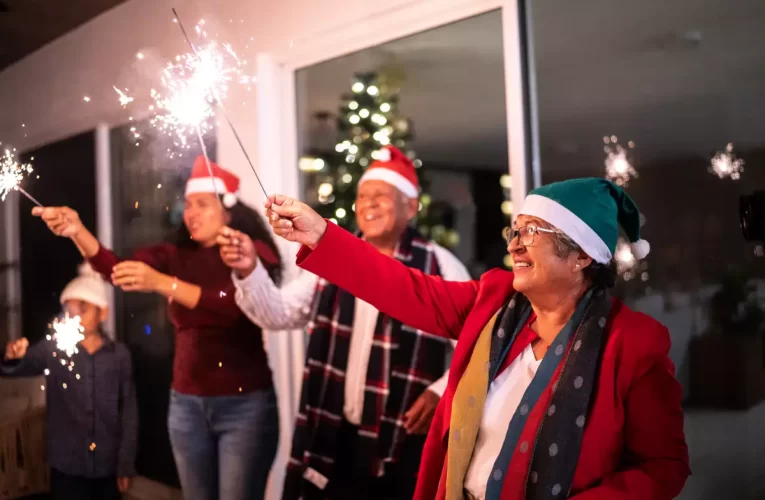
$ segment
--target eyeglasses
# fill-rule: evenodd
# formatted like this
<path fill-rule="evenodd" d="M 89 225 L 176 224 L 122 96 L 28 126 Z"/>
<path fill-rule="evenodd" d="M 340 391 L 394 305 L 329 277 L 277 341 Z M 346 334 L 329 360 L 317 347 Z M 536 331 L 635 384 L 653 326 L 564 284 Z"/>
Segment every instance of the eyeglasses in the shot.
<path fill-rule="evenodd" d="M 528 225 L 517 228 L 514 227 L 509 229 L 506 234 L 506 239 L 508 244 L 513 241 L 518 236 L 520 244 L 524 246 L 532 246 L 534 243 L 536 234 L 541 233 L 552 234 L 559 233 L 559 231 L 550 229 L 542 228 L 532 225 Z"/>

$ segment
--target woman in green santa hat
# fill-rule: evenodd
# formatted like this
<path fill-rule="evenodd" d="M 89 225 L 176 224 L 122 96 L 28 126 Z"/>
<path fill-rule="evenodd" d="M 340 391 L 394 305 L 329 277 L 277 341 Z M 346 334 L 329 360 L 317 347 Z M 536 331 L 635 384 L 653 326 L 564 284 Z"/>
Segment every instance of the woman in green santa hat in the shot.
<path fill-rule="evenodd" d="M 671 340 L 667 328 L 646 315 L 632 311 L 609 293 L 615 279 L 613 258 L 620 226 L 633 243 L 633 252 L 638 259 L 648 254 L 648 243 L 640 239 L 639 211 L 633 200 L 616 184 L 602 179 L 574 179 L 533 190 L 527 198 L 508 237 L 508 249 L 514 261 L 513 272 L 493 269 L 474 282 L 458 283 L 423 274 L 377 252 L 366 243 L 325 220 L 303 203 L 278 195 L 266 201 L 267 214 L 276 234 L 305 245 L 297 257 L 300 265 L 410 326 L 459 340 L 453 358 L 448 386 L 438 407 L 425 445 L 415 498 L 422 500 L 575 498 L 581 500 L 671 499 L 679 494 L 689 474 L 687 446 L 684 438 L 681 393 L 668 352 Z"/>

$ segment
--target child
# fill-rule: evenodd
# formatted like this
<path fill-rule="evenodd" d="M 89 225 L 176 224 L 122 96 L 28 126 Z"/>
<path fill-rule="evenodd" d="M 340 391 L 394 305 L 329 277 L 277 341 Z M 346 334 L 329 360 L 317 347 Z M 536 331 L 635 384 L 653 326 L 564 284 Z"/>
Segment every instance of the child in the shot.
<path fill-rule="evenodd" d="M 130 354 L 123 344 L 112 341 L 101 333 L 101 323 L 107 319 L 107 299 L 105 282 L 85 263 L 80 268 L 80 275 L 67 285 L 59 299 L 69 316 L 80 316 L 84 338 L 78 345 L 78 352 L 68 358 L 64 352 L 57 350 L 55 340 L 43 340 L 26 350 L 29 344 L 26 338 L 8 342 L 0 371 L 5 376 L 35 376 L 45 373 L 47 377 L 48 462 L 51 467 L 51 490 L 53 499 L 104 500 L 119 499 L 121 493 L 127 490 L 135 473 L 134 467 L 137 435 L 137 415 Z"/>

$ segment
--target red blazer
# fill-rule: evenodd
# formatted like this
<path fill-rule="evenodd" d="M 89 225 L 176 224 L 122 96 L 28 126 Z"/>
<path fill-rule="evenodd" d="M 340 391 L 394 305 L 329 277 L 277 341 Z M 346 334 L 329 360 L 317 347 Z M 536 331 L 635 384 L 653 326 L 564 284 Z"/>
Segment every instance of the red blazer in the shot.
<path fill-rule="evenodd" d="M 579 500 L 628 500 L 671 499 L 679 494 L 690 472 L 681 405 L 681 388 L 674 376 L 674 367 L 667 355 L 670 345 L 669 330 L 648 316 L 633 311 L 616 299 L 611 312 L 596 390 L 587 422 L 570 497 Z M 452 362 L 447 388 L 437 408 L 424 448 L 415 497 L 419 500 L 443 499 L 449 424 L 453 397 L 459 380 L 466 368 L 476 341 L 482 329 L 512 292 L 513 273 L 497 269 L 488 272 L 475 282 L 452 282 L 422 274 L 380 253 L 368 244 L 331 223 L 315 251 L 304 247 L 297 256 L 299 266 L 332 282 L 385 313 L 412 327 L 458 340 Z M 503 485 L 502 500 L 523 500 L 528 464 L 514 458 Z M 549 387 L 532 412 L 525 433 L 535 431 L 551 392 Z M 511 356 L 517 355 L 520 349 L 513 349 Z"/>

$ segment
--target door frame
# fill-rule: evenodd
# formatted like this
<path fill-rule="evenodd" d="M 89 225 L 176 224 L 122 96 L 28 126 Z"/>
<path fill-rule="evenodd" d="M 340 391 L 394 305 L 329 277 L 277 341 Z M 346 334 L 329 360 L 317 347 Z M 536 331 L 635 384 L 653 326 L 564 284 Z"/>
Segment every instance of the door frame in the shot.
<path fill-rule="evenodd" d="M 273 191 L 301 198 L 299 168 L 296 81 L 296 71 L 305 67 L 495 10 L 501 9 L 509 173 L 512 177 L 511 196 L 516 207 L 520 206 L 529 189 L 540 184 L 532 48 L 528 27 L 530 0 L 403 0 L 397 5 L 380 6 L 379 11 L 341 25 L 323 27 L 290 42 L 287 47 L 256 56 L 257 92 L 256 130 L 258 171 L 262 181 Z M 269 498 L 281 495 L 281 470 L 290 450 L 291 428 L 295 418 L 303 376 L 306 339 L 302 331 L 268 335 L 268 345 L 277 387 L 280 392 L 280 421 L 290 429 L 283 429 L 279 455 L 272 471 Z M 294 255 L 295 246 L 281 245 L 284 255 Z M 266 168 L 278 164 L 281 168 Z"/>
<path fill-rule="evenodd" d="M 258 56 L 258 131 L 270 131 L 268 145 L 261 143 L 269 152 L 263 164 L 282 165 L 279 182 L 285 193 L 299 196 L 298 141 L 295 77 L 296 71 L 305 67 L 495 10 L 502 10 L 503 49 L 509 173 L 512 177 L 511 198 L 518 208 L 529 190 L 540 185 L 541 181 L 538 141 L 537 113 L 532 39 L 530 29 L 530 0 L 424 0 L 405 3 L 338 27 L 327 27 L 290 42 L 290 47 Z M 280 146 L 278 153 L 273 147 L 277 142 Z M 274 140 L 276 130 L 280 136 Z"/>

